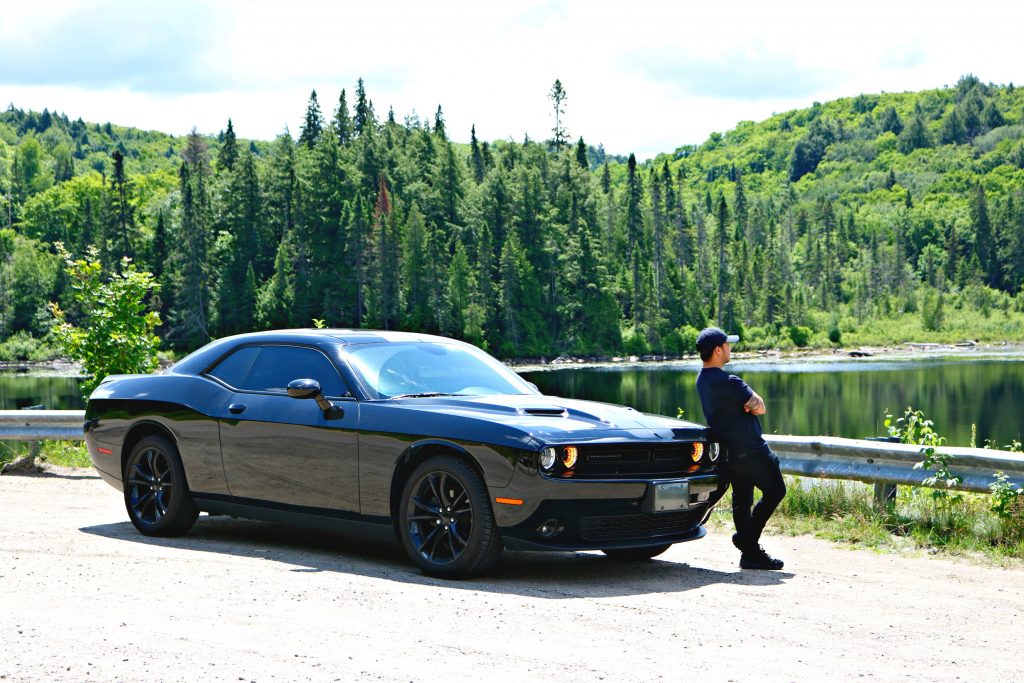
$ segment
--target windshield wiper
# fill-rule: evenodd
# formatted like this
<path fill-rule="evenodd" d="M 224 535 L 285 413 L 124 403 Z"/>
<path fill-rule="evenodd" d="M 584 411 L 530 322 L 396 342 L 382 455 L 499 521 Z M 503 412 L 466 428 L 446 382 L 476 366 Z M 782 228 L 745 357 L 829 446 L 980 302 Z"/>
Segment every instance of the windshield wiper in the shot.
<path fill-rule="evenodd" d="M 412 398 L 424 398 L 443 397 L 466 396 L 466 394 L 439 392 L 424 392 L 422 393 L 416 393 L 404 394 L 390 397 L 393 399 Z"/>

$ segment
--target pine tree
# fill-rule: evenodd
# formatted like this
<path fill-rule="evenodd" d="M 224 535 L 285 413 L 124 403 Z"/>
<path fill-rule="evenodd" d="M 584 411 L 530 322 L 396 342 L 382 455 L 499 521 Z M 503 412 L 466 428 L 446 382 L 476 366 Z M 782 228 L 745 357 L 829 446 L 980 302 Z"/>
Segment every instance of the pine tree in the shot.
<path fill-rule="evenodd" d="M 567 93 L 561 84 L 560 80 L 556 79 L 550 91 L 548 96 L 552 103 L 554 111 L 555 123 L 552 130 L 553 134 L 552 143 L 556 150 L 560 150 L 563 145 L 567 144 L 569 139 L 568 133 L 563 124 L 562 119 L 565 113 L 564 103 L 567 98 Z"/>
<path fill-rule="evenodd" d="M 881 132 L 891 132 L 898 135 L 903 131 L 903 123 L 895 109 L 891 106 L 883 110 L 879 123 Z"/>
<path fill-rule="evenodd" d="M 470 155 L 470 161 L 474 179 L 477 185 L 482 184 L 486 170 L 482 153 L 477 139 L 474 124 L 471 128 Z"/>
<path fill-rule="evenodd" d="M 576 146 L 576 156 L 575 156 L 577 164 L 584 170 L 589 170 L 589 162 L 587 158 L 587 147 L 581 135 Z"/>
<path fill-rule="evenodd" d="M 317 95 L 315 90 L 313 90 L 308 101 L 303 125 L 300 134 L 299 143 L 303 145 L 308 149 L 313 149 L 320 138 L 323 130 L 324 121 L 318 101 Z"/>
<path fill-rule="evenodd" d="M 132 184 L 127 177 L 124 167 L 124 155 L 119 151 L 115 150 L 112 155 L 114 165 L 109 194 L 109 200 L 112 224 L 108 234 L 112 236 L 108 247 L 113 253 L 112 263 L 120 263 L 122 255 L 134 259 L 135 253 L 132 242 L 132 235 L 136 232 L 134 206 L 131 198 Z"/>
<path fill-rule="evenodd" d="M 430 306 L 428 277 L 429 273 L 427 260 L 430 248 L 428 231 L 417 203 L 413 202 L 405 221 L 405 232 L 402 244 L 401 275 L 401 286 L 405 307 L 404 328 L 414 330 L 424 330 L 433 328 L 432 322 L 434 318 Z"/>
<path fill-rule="evenodd" d="M 444 118 L 441 105 L 438 105 L 435 115 L 434 124 L 434 134 L 442 140 L 447 140 L 445 124 Z"/>
<path fill-rule="evenodd" d="M 170 341 L 184 348 L 195 348 L 210 339 L 209 320 L 212 284 L 210 278 L 209 251 L 212 239 L 212 209 L 210 195 L 210 170 L 207 145 L 194 129 L 187 138 L 182 154 L 183 161 L 179 169 L 179 184 L 180 206 L 179 219 L 173 230 L 168 249 L 167 276 L 170 286 L 167 292 L 169 301 L 167 337 Z"/>
<path fill-rule="evenodd" d="M 956 108 L 952 108 L 943 121 L 941 131 L 941 142 L 944 144 L 959 144 L 965 141 L 966 135 L 966 131 Z"/>
<path fill-rule="evenodd" d="M 924 120 L 923 114 L 919 105 L 915 108 L 915 113 L 910 122 L 899 138 L 899 148 L 902 153 L 908 154 L 914 150 L 929 147 L 929 142 L 928 135 Z"/>
<path fill-rule="evenodd" d="M 369 292 L 369 317 L 373 324 L 384 329 L 393 329 L 398 326 L 399 272 L 398 237 L 393 214 L 391 198 L 384 175 L 381 173 L 378 178 L 378 194 L 373 213 L 373 223 L 370 239 L 372 255 L 368 263 L 370 272 L 369 277 L 372 287 Z"/>
<path fill-rule="evenodd" d="M 626 235 L 627 239 L 626 258 L 631 276 L 631 290 L 628 297 L 630 304 L 626 315 L 631 318 L 636 326 L 641 320 L 641 303 L 642 299 L 641 276 L 641 264 L 645 258 L 642 250 L 643 228 L 641 210 L 642 187 L 641 181 L 636 172 L 636 160 L 634 154 L 630 154 L 627 164 L 626 204 Z"/>
<path fill-rule="evenodd" d="M 233 127 L 232 120 L 229 118 L 217 162 L 219 170 L 232 170 L 238 158 L 239 154 L 237 140 Z"/>
<path fill-rule="evenodd" d="M 716 318 L 720 325 L 731 328 L 732 321 L 728 311 L 730 303 L 727 293 L 731 284 L 728 257 L 728 227 L 729 213 L 724 195 L 719 194 L 716 209 L 716 225 L 715 242 L 717 253 L 717 278 Z"/>
<path fill-rule="evenodd" d="M 367 99 L 362 77 L 357 80 L 356 97 L 356 102 L 353 122 L 356 136 L 361 136 L 368 125 L 372 123 L 372 109 Z"/>
<path fill-rule="evenodd" d="M 988 212 L 984 188 L 978 183 L 971 198 L 970 210 L 971 218 L 975 233 L 975 254 L 987 284 L 993 287 L 998 286 L 999 280 L 998 266 L 995 260 L 996 252 L 996 243 Z"/>
<path fill-rule="evenodd" d="M 351 142 L 353 134 L 353 124 L 350 116 L 346 98 L 346 92 L 343 88 L 339 98 L 339 102 L 334 114 L 334 130 L 339 142 L 342 146 L 346 146 Z"/>
<path fill-rule="evenodd" d="M 291 317 L 291 311 L 294 298 L 294 274 L 292 265 L 295 254 L 290 234 L 279 243 L 276 251 L 273 276 L 261 287 L 257 295 L 256 316 L 257 322 L 263 329 L 282 328 L 288 327 Z"/>

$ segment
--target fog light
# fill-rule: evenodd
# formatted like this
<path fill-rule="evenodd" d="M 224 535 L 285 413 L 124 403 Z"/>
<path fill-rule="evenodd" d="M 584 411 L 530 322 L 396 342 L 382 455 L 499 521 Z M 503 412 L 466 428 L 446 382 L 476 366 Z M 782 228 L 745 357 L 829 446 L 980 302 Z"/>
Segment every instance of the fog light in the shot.
<path fill-rule="evenodd" d="M 578 448 L 574 446 L 566 446 L 564 450 L 562 461 L 565 468 L 570 469 L 574 467 L 578 458 Z"/>
<path fill-rule="evenodd" d="M 564 530 L 564 527 L 559 525 L 558 519 L 549 519 L 542 524 L 538 529 L 540 535 L 545 538 L 551 538 Z"/>
<path fill-rule="evenodd" d="M 554 448 L 549 447 L 544 449 L 541 453 L 539 461 L 542 468 L 546 470 L 552 469 L 556 461 L 557 456 L 556 451 Z"/>
<path fill-rule="evenodd" d="M 699 442 L 692 443 L 692 452 L 691 456 L 693 461 L 695 463 L 700 461 L 703 455 L 704 449 L 704 444 Z"/>

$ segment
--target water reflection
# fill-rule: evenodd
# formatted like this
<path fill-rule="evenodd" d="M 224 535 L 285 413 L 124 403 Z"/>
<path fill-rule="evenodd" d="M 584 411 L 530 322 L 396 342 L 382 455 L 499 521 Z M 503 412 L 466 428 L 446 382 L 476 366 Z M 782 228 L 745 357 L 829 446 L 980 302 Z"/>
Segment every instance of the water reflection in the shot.
<path fill-rule="evenodd" d="M 0 410 L 11 410 L 40 405 L 48 409 L 84 409 L 84 403 L 78 385 L 80 378 L 71 377 L 24 375 L 0 373 Z"/>
<path fill-rule="evenodd" d="M 854 438 L 884 434 L 884 412 L 900 414 L 908 404 L 924 411 L 952 446 L 969 444 L 972 424 L 977 424 L 977 445 L 992 437 L 999 446 L 1022 437 L 1022 406 L 1024 402 L 1024 360 L 1020 356 L 1007 358 L 939 358 L 907 360 L 784 363 L 736 362 L 727 368 L 747 380 L 765 399 L 770 412 L 761 419 L 766 432 L 803 435 L 830 435 Z M 522 373 L 548 394 L 631 405 L 642 411 L 675 416 L 680 407 L 688 420 L 705 421 L 694 386 L 698 363 L 601 368 L 580 368 Z"/>

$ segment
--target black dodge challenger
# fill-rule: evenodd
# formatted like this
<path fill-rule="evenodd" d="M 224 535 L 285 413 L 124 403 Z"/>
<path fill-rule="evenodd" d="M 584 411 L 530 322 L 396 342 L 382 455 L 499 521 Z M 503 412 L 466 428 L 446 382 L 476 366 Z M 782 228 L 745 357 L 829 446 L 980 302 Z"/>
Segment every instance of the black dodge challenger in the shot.
<path fill-rule="evenodd" d="M 411 333 L 318 329 L 245 334 L 214 341 L 157 375 L 110 375 L 91 395 L 86 412 L 85 437 L 94 465 L 104 480 L 123 492 L 129 518 L 141 533 L 154 536 L 180 535 L 192 528 L 200 511 L 398 538 L 413 562 L 430 575 L 467 578 L 493 567 L 503 547 L 530 550 L 601 550 L 614 559 L 648 559 L 665 551 L 671 544 L 703 537 L 705 521 L 727 485 L 718 470 L 719 446 L 703 426 L 614 405 L 546 396 L 495 359 L 471 345 L 440 337 Z"/>

